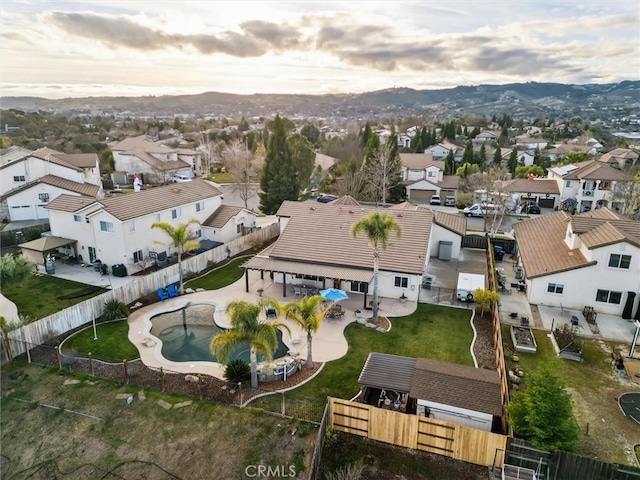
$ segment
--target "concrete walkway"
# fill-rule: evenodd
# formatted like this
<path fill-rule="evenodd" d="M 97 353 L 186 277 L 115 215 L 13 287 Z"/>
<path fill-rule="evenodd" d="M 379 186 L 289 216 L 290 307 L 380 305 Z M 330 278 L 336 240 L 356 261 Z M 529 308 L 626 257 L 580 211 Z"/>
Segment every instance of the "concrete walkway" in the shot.
<path fill-rule="evenodd" d="M 224 366 L 214 362 L 175 362 L 165 359 L 161 354 L 162 346 L 161 341 L 150 334 L 152 317 L 161 313 L 181 309 L 189 303 L 196 304 L 210 304 L 216 306 L 215 321 L 220 327 L 226 328 L 230 326 L 225 311 L 227 304 L 235 300 L 245 300 L 254 302 L 261 299 L 256 290 L 263 289 L 262 298 L 273 298 L 281 303 L 297 299 L 290 291 L 286 299 L 282 294 L 282 285 L 273 283 L 270 279 L 251 278 L 259 275 L 254 272 L 250 274 L 249 292 L 245 291 L 245 281 L 244 277 L 233 284 L 218 290 L 192 293 L 160 302 L 135 310 L 129 317 L 129 340 L 138 348 L 143 362 L 146 366 L 180 373 L 205 374 L 223 379 Z M 364 301 L 363 295 L 349 293 L 349 299 L 339 302 L 345 309 L 346 313 L 341 320 L 325 320 L 312 338 L 313 361 L 326 362 L 340 358 L 346 354 L 348 347 L 344 334 L 345 327 L 356 320 L 354 310 L 361 309 Z M 307 358 L 307 342 L 306 333 L 281 315 L 277 320 L 290 328 L 291 335 L 283 331 L 283 341 L 290 351 L 298 353 L 303 360 Z M 380 315 L 391 317 L 401 317 L 413 313 L 417 307 L 416 302 L 401 303 L 397 300 L 384 298 L 380 305 Z M 371 311 L 364 311 L 363 316 L 371 316 Z"/>

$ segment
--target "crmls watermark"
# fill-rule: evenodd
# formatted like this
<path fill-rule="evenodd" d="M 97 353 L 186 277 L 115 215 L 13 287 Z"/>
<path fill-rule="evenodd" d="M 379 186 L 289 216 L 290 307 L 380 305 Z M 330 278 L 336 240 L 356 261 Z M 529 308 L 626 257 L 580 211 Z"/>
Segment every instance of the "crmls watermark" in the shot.
<path fill-rule="evenodd" d="M 245 468 L 245 475 L 250 478 L 296 478 L 296 472 L 295 465 L 275 465 L 277 466 L 259 464 L 257 465 L 250 465 Z"/>

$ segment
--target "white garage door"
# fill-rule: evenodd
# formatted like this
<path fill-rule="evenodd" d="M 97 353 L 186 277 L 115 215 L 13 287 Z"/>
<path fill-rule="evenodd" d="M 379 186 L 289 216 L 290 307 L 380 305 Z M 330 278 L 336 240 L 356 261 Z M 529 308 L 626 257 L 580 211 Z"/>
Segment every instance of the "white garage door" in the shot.
<path fill-rule="evenodd" d="M 48 211 L 45 207 L 46 207 L 46 204 L 38 204 L 36 210 L 38 220 L 39 219 L 44 219 L 49 218 Z"/>
<path fill-rule="evenodd" d="M 33 206 L 29 205 L 22 205 L 20 206 L 11 206 L 10 210 L 11 221 L 30 220 L 36 218 Z"/>

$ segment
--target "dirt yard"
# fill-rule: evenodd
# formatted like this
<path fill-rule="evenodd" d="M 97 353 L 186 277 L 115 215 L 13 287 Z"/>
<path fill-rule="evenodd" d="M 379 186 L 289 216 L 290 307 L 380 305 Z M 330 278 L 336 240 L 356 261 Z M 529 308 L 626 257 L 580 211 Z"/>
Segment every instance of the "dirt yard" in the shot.
<path fill-rule="evenodd" d="M 75 379 L 43 368 L 14 362 L 2 368 L 1 466 L 0 478 L 13 480 L 32 479 L 162 479 L 245 479 L 255 477 L 254 465 L 265 465 L 277 468 L 285 475 L 295 468 L 296 478 L 307 478 L 317 429 L 309 424 L 285 420 L 252 410 L 216 405 L 209 402 L 144 390 L 144 400 L 139 395 L 140 389 L 99 381 L 83 380 L 76 384 L 64 385 L 65 381 Z M 133 402 L 128 406 L 127 395 L 133 396 Z M 180 402 L 193 402 L 178 409 Z"/>

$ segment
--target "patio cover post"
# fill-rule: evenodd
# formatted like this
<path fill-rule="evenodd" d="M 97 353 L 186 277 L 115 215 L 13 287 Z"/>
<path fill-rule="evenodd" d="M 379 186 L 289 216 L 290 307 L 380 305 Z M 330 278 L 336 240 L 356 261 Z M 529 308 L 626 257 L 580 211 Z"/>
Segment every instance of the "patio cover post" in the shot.
<path fill-rule="evenodd" d="M 246 291 L 248 294 L 249 290 L 249 269 L 246 269 L 245 272 L 245 281 Z"/>
<path fill-rule="evenodd" d="M 282 272 L 283 274 L 283 297 L 287 298 L 285 297 L 287 296 L 286 294 L 286 272 Z"/>
<path fill-rule="evenodd" d="M 367 305 L 367 294 L 369 285 L 370 284 L 366 283 L 366 288 L 364 292 L 364 296 L 363 309 L 366 309 Z"/>

